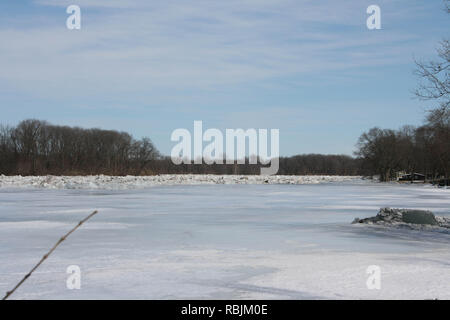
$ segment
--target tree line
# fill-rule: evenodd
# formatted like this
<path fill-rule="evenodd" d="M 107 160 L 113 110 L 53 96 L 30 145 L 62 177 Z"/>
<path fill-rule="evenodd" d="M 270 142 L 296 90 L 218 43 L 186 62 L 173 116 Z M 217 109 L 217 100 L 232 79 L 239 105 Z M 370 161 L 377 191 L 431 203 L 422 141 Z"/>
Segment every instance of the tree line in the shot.
<path fill-rule="evenodd" d="M 279 166 L 278 175 L 359 175 L 363 172 L 360 169 L 360 161 L 352 157 L 345 155 L 302 154 L 289 157 L 279 157 Z M 153 162 L 152 166 L 155 172 L 159 173 L 182 174 L 218 174 L 259 175 L 262 166 L 259 161 L 257 164 L 250 164 L 248 158 L 245 159 L 245 164 L 238 164 L 236 160 L 233 164 L 183 164 L 175 165 L 169 157 L 165 157 Z"/>
<path fill-rule="evenodd" d="M 144 138 L 136 141 L 129 133 L 110 130 L 92 129 L 53 125 L 41 120 L 30 119 L 20 122 L 16 127 L 6 126 L 0 126 L 0 173 L 8 175 L 14 174 L 31 175 L 52 174 L 56 175 L 65 174 L 108 174 L 113 175 L 134 174 L 138 175 L 147 173 L 149 163 L 160 155 L 149 138 Z"/>
<path fill-rule="evenodd" d="M 367 132 L 362 134 L 357 145 L 358 149 L 356 154 L 361 160 L 361 171 L 371 175 L 379 175 L 381 181 L 389 181 L 396 178 L 399 172 L 403 172 L 408 174 L 419 173 L 424 175 L 426 180 L 435 180 L 443 179 L 448 180 L 450 176 L 450 113 L 448 108 L 439 108 L 429 112 L 425 123 L 420 127 L 405 126 L 398 130 L 372 128 Z"/>
<path fill-rule="evenodd" d="M 248 160 L 243 164 L 181 164 L 177 165 L 172 162 L 171 158 L 160 154 L 149 138 L 135 139 L 128 133 L 111 130 L 93 129 L 53 125 L 45 121 L 31 119 L 20 122 L 16 127 L 0 126 L 0 174 L 11 175 L 93 175 L 97 174 L 116 175 L 187 174 L 260 174 L 261 164 L 250 164 Z M 357 144 L 356 158 L 345 155 L 306 154 L 279 158 L 279 175 L 364 175 L 368 176 L 379 175 L 382 181 L 388 181 L 396 177 L 397 172 L 413 173 L 417 172 L 422 173 L 431 179 L 448 178 L 450 173 L 450 113 L 448 107 L 443 107 L 430 111 L 424 125 L 417 127 L 405 126 L 398 130 L 373 128 L 361 135 Z"/>
<path fill-rule="evenodd" d="M 11 175 L 92 175 L 96 174 L 117 175 L 184 174 L 259 174 L 261 165 L 249 164 L 248 158 L 244 164 L 212 164 L 185 164 L 175 165 L 169 157 L 161 155 L 149 138 L 135 139 L 128 133 L 111 130 L 91 129 L 54 125 L 42 120 L 29 119 L 20 122 L 17 126 L 8 126 L 0 125 L 0 174 Z M 336 175 L 355 175 L 360 174 L 358 160 L 346 155 L 329 155 L 310 154 L 280 158 L 280 168 L 278 174 L 295 175 L 311 175 L 315 174 Z"/>

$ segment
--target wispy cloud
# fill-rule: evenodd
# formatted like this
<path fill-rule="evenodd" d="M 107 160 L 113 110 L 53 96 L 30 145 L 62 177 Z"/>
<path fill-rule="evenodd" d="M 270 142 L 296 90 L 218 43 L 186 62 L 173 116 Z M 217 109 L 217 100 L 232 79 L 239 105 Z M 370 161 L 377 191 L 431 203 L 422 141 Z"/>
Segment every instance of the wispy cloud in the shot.
<path fill-rule="evenodd" d="M 0 31 L 0 37 L 7 45 L 0 50 L 1 79 L 20 89 L 48 93 L 47 88 L 62 95 L 75 90 L 103 94 L 112 88 L 120 92 L 131 92 L 151 86 L 190 87 L 225 85 L 242 83 L 275 77 L 314 73 L 396 63 L 409 54 L 415 36 L 396 31 L 369 33 L 365 28 L 365 5 L 358 1 L 346 1 L 339 5 L 332 5 L 332 1 L 258 1 L 254 0 L 238 1 L 168 1 L 160 2 L 138 1 L 106 1 L 80 0 L 83 21 L 81 31 L 67 31 L 64 24 L 36 25 L 32 28 L 22 29 L 14 26 Z M 73 1 L 39 0 L 38 4 L 64 7 Z M 120 9 L 111 11 L 91 11 L 96 8 Z M 405 46 L 398 43 L 410 43 Z"/>

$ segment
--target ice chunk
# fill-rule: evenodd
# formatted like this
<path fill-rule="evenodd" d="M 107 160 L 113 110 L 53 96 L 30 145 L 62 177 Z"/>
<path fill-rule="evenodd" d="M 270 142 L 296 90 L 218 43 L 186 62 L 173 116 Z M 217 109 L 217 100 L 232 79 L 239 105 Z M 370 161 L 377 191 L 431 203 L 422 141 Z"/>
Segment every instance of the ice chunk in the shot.
<path fill-rule="evenodd" d="M 450 228 L 450 219 L 442 217 L 435 216 L 432 212 L 423 210 L 381 208 L 376 216 L 363 219 L 356 218 L 352 223 L 374 224 L 383 225 L 411 225 L 436 226 L 446 228 Z"/>
<path fill-rule="evenodd" d="M 433 213 L 429 211 L 417 210 L 406 210 L 402 215 L 402 221 L 406 223 L 419 224 L 434 225 L 438 225 L 438 223 Z"/>
<path fill-rule="evenodd" d="M 107 176 L 103 175 L 89 176 L 0 176 L 0 188 L 25 188 L 29 187 L 33 188 L 56 189 L 105 189 L 109 190 L 128 189 L 141 189 L 161 185 L 187 185 L 210 184 L 312 184 L 340 182 L 347 182 L 362 183 L 361 176 L 292 176 L 278 175 L 270 176 L 248 175 L 196 175 L 192 174 L 178 175 L 171 175 L 142 176 Z"/>

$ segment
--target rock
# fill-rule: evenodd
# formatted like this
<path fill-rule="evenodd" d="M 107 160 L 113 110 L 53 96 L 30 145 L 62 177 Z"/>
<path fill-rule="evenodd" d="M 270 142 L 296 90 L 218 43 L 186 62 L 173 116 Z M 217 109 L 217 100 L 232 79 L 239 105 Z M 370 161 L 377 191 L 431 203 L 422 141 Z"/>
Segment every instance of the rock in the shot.
<path fill-rule="evenodd" d="M 428 226 L 436 226 L 446 228 L 450 228 L 450 219 L 442 217 L 435 216 L 432 212 L 423 210 L 381 208 L 376 216 L 363 219 L 355 218 L 352 223 L 375 224 L 384 225 L 388 224 L 392 225 L 397 224 Z"/>
<path fill-rule="evenodd" d="M 408 223 L 418 224 L 433 225 L 438 225 L 438 223 L 433 213 L 429 211 L 413 210 L 408 210 L 410 211 L 403 212 L 402 217 L 403 222 Z"/>

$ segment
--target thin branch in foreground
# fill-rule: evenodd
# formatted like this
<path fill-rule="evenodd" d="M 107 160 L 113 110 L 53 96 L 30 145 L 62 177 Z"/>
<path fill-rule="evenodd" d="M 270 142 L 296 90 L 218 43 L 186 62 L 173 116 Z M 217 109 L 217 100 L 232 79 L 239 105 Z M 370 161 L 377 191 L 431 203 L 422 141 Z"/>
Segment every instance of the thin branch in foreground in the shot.
<path fill-rule="evenodd" d="M 25 275 L 21 281 L 10 291 L 8 291 L 4 297 L 3 296 L 2 300 L 5 300 L 19 288 L 31 275 L 49 256 L 67 237 L 93 216 L 99 212 L 96 210 L 82 220 L 72 229 L 57 241 L 55 245 L 47 252 L 35 266 L 31 269 L 29 273 Z"/>

